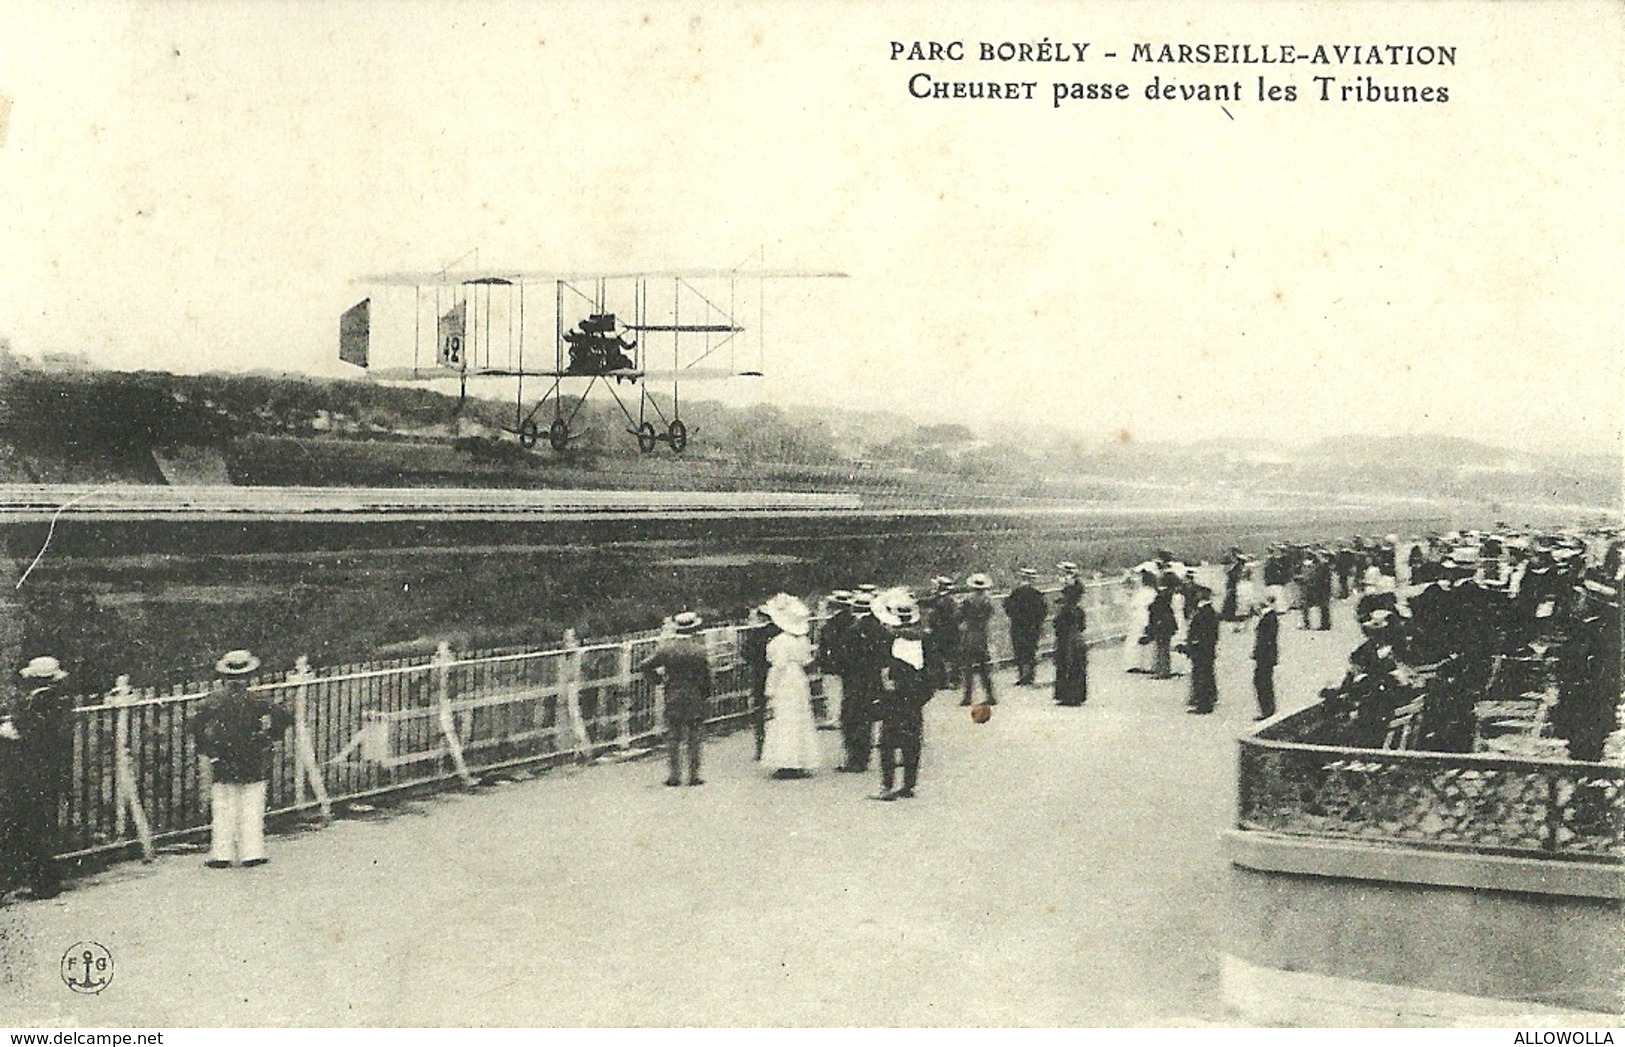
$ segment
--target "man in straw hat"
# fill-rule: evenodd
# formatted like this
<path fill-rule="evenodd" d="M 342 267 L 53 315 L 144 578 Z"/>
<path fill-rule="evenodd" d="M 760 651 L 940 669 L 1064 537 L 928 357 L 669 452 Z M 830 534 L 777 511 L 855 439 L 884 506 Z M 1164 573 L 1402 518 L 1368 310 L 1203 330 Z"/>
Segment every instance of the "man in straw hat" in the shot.
<path fill-rule="evenodd" d="M 248 680 L 262 663 L 248 650 L 233 650 L 221 657 L 214 667 L 220 682 L 216 690 L 200 701 L 190 724 L 199 754 L 208 760 L 211 771 L 211 851 L 205 864 L 211 868 L 227 868 L 238 862 L 248 868 L 265 864 L 264 825 L 267 781 L 270 775 L 273 746 L 293 724 L 292 715 L 281 705 L 248 689 Z"/>
<path fill-rule="evenodd" d="M 1062 587 L 1062 602 L 1069 600 L 1074 603 L 1081 603 L 1084 587 L 1081 575 L 1081 569 L 1075 561 L 1063 561 L 1056 565 L 1061 575 Z"/>
<path fill-rule="evenodd" d="M 853 618 L 843 637 L 841 658 L 842 700 L 840 715 L 843 738 L 843 761 L 839 769 L 851 773 L 862 773 L 868 770 L 873 741 L 876 702 L 878 697 L 884 646 L 889 640 L 886 630 L 872 615 L 873 596 L 860 588 L 851 598 Z"/>
<path fill-rule="evenodd" d="M 993 583 L 987 574 L 977 573 L 970 576 L 966 583 L 970 592 L 959 606 L 960 628 L 960 659 L 964 680 L 962 706 L 972 705 L 973 681 L 980 677 L 988 705 L 997 704 L 992 683 L 989 643 L 989 625 L 995 609 L 989 594 Z"/>
<path fill-rule="evenodd" d="M 878 708 L 880 723 L 880 760 L 882 775 L 882 793 L 875 798 L 888 801 L 911 798 L 915 795 L 923 736 L 923 707 L 934 694 L 926 670 L 922 613 L 910 593 L 904 589 L 890 589 L 877 594 L 873 604 L 874 618 L 888 629 L 889 642 L 882 668 Z M 902 771 L 902 788 L 894 789 L 898 766 Z"/>
<path fill-rule="evenodd" d="M 638 671 L 652 681 L 662 682 L 665 689 L 665 716 L 667 729 L 668 775 L 665 784 L 673 787 L 682 785 L 680 756 L 683 748 L 687 748 L 688 786 L 703 785 L 700 775 L 704 727 L 710 711 L 711 678 L 708 656 L 699 634 L 703 621 L 700 615 L 685 610 L 672 618 L 677 634 L 662 641 L 653 654 L 638 667 Z"/>
<path fill-rule="evenodd" d="M 1049 610 L 1047 602 L 1036 586 L 1037 570 L 1024 567 L 1019 569 L 1019 584 L 1005 597 L 1004 608 L 1008 619 L 1012 648 L 1018 674 L 1017 686 L 1033 685 L 1035 678 L 1039 638 Z"/>
<path fill-rule="evenodd" d="M 746 625 L 741 631 L 742 658 L 747 671 L 751 700 L 750 710 L 754 739 L 754 759 L 761 760 L 765 739 L 767 704 L 766 688 L 769 668 L 766 648 L 778 631 L 760 606 L 751 609 Z"/>
<path fill-rule="evenodd" d="M 955 583 L 952 577 L 938 576 L 933 579 L 934 593 L 921 604 L 926 626 L 925 649 L 928 676 L 934 690 L 951 689 L 959 685 L 957 660 L 958 640 L 958 610 L 954 594 Z"/>
<path fill-rule="evenodd" d="M 847 633 L 853 623 L 852 602 L 853 593 L 845 589 L 837 589 L 828 595 L 826 603 L 831 610 L 818 633 L 815 667 L 822 677 L 821 691 L 825 700 L 826 715 L 838 725 L 839 711 L 844 705 L 844 684 L 843 675 Z"/>
<path fill-rule="evenodd" d="M 71 772 L 72 734 L 71 705 L 57 690 L 58 682 L 67 676 L 55 657 L 43 656 L 32 659 L 19 673 L 26 691 L 0 723 L 0 852 L 5 859 L 0 894 L 4 894 L 6 880 L 27 884 L 35 899 L 53 898 L 61 892 L 59 865 L 55 859 L 60 798 L 67 788 Z"/>

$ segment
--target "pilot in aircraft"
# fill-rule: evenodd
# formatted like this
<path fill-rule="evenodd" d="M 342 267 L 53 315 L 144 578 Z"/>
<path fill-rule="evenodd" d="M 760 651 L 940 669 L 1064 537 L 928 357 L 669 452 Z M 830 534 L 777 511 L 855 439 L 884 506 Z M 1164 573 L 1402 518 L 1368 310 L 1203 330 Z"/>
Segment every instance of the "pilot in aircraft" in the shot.
<path fill-rule="evenodd" d="M 602 375 L 617 371 L 630 371 L 635 369 L 635 362 L 628 354 L 638 344 L 615 333 L 616 319 L 615 314 L 592 314 L 578 323 L 579 330 L 574 329 L 564 332 L 563 337 L 568 344 L 570 357 L 568 371 L 573 374 Z"/>

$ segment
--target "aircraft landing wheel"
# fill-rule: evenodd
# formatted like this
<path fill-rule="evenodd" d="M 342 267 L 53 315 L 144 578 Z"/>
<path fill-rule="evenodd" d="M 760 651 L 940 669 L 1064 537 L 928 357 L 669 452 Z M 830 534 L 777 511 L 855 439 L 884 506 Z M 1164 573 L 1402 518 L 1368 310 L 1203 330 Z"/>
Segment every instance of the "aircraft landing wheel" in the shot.
<path fill-rule="evenodd" d="M 680 453 L 687 447 L 688 437 L 686 426 L 680 419 L 673 419 L 669 426 L 668 435 L 671 446 L 675 453 Z"/>
<path fill-rule="evenodd" d="M 655 429 L 651 422 L 643 422 L 638 428 L 636 435 L 639 451 L 646 454 L 653 451 L 657 440 Z"/>
<path fill-rule="evenodd" d="M 520 426 L 518 437 L 521 446 L 527 449 L 534 448 L 538 442 L 540 433 L 536 422 L 532 419 L 526 419 Z"/>
<path fill-rule="evenodd" d="M 564 452 L 568 447 L 570 435 L 568 425 L 563 418 L 555 418 L 549 427 L 548 434 L 549 443 L 555 452 Z"/>

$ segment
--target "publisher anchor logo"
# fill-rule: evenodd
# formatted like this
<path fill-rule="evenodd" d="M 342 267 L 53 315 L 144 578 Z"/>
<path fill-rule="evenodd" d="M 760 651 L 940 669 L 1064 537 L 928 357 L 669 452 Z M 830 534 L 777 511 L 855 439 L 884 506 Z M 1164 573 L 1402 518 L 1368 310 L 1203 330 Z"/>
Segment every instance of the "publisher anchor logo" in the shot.
<path fill-rule="evenodd" d="M 101 944 L 91 941 L 80 941 L 69 947 L 61 960 L 61 977 L 65 984 L 76 993 L 87 994 L 98 994 L 111 983 L 114 971 L 113 959 L 109 951 Z"/>

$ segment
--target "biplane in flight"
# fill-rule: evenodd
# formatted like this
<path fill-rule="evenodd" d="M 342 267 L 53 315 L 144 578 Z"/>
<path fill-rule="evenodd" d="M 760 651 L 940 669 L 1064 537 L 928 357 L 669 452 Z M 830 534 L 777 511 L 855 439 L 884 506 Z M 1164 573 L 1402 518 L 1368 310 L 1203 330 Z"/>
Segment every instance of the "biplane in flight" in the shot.
<path fill-rule="evenodd" d="M 759 269 L 544 273 L 487 270 L 381 274 L 358 279 L 381 297 L 411 290 L 411 367 L 372 368 L 375 319 L 372 293 L 345 312 L 340 321 L 340 360 L 362 367 L 378 380 L 458 380 L 465 396 L 470 378 L 512 379 L 517 383 L 512 431 L 526 449 L 545 439 L 559 453 L 584 434 L 577 419 L 595 387 L 608 390 L 642 453 L 664 444 L 681 454 L 691 435 L 680 414 L 683 382 L 763 375 L 763 291 L 767 281 L 845 277 L 841 272 Z M 550 320 L 551 348 L 527 348 L 527 329 Z M 545 391 L 527 410 L 526 381 L 539 382 Z M 754 339 L 747 339 L 746 317 L 756 320 Z M 669 409 L 661 402 L 670 381 Z M 536 302 L 538 289 L 552 301 Z M 432 350 L 423 344 L 432 332 Z"/>

